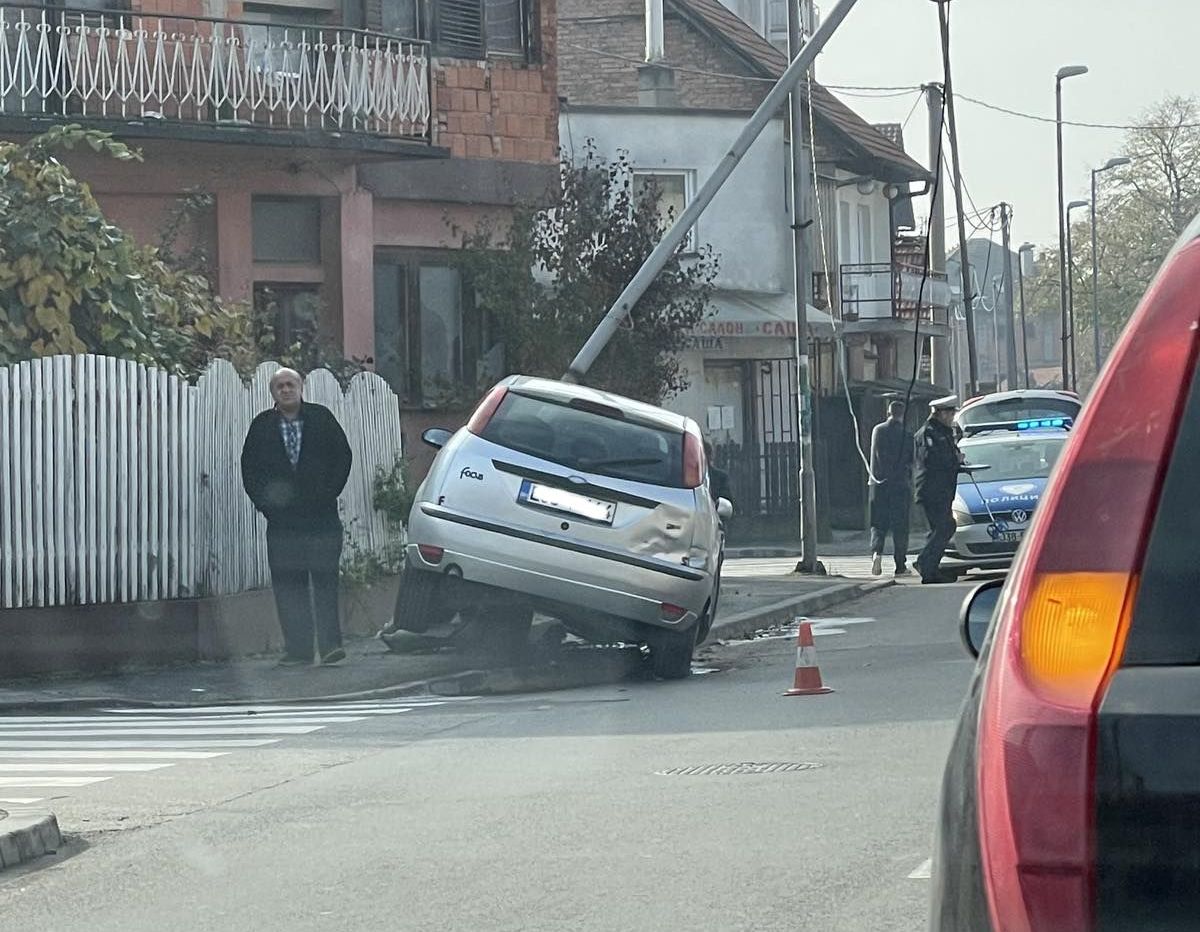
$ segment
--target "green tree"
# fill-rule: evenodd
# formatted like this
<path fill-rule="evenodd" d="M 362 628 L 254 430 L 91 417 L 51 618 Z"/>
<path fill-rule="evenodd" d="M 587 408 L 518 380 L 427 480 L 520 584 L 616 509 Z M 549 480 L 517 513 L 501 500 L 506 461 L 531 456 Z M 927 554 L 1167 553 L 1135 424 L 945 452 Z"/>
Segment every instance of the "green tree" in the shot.
<path fill-rule="evenodd" d="M 661 192 L 653 185 L 635 188 L 633 165 L 623 152 L 611 163 L 599 156 L 589 141 L 581 161 L 560 164 L 560 188 L 549 209 L 521 209 L 505 229 L 488 222 L 468 231 L 456 230 L 463 245 L 461 260 L 466 280 L 475 292 L 478 307 L 494 321 L 505 344 L 508 370 L 530 375 L 559 378 L 594 328 L 674 220 L 673 210 L 661 210 Z M 589 373 L 588 384 L 651 402 L 663 401 L 687 387 L 676 356 L 695 325 L 707 315 L 719 260 L 706 245 L 690 256 L 682 250 L 672 257 Z"/>
<path fill-rule="evenodd" d="M 1102 357 L 1106 357 L 1171 248 L 1200 210 L 1200 104 L 1193 97 L 1168 96 L 1139 116 L 1137 128 L 1128 131 L 1120 153 L 1133 159 L 1131 165 L 1100 175 L 1097 202 L 1097 255 L 1099 273 L 1098 302 Z M 1080 389 L 1087 388 L 1095 377 L 1092 302 L 1093 287 L 1090 219 L 1085 215 L 1071 229 L 1074 259 L 1072 273 L 1076 328 L 1075 337 Z M 1036 280 L 1027 283 L 1027 301 L 1032 287 L 1037 313 L 1058 313 L 1058 251 L 1056 247 L 1040 253 Z"/>
<path fill-rule="evenodd" d="M 363 368 L 361 360 L 347 361 L 333 343 L 314 328 L 285 347 L 278 345 L 270 312 L 257 314 L 247 303 L 225 302 L 215 295 L 207 275 L 209 258 L 197 247 L 180 256 L 174 248 L 182 228 L 196 212 L 211 208 L 211 198 L 198 191 L 186 195 L 168 221 L 157 247 L 143 246 L 107 219 L 89 188 L 58 157 L 59 152 L 84 147 L 118 161 L 141 161 L 141 154 L 103 132 L 66 124 L 23 143 L 0 142 L 0 364 L 49 355 L 88 352 L 130 359 L 193 378 L 215 357 L 229 359 L 245 376 L 266 358 L 306 370 L 326 365 L 343 381 Z"/>

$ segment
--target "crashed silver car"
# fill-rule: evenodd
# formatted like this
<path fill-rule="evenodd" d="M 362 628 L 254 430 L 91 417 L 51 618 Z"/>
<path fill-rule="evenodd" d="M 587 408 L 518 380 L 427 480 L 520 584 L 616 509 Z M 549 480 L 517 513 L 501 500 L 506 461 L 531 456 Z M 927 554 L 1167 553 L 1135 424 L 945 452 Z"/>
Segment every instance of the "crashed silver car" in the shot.
<path fill-rule="evenodd" d="M 654 673 L 664 679 L 687 676 L 694 647 L 707 635 L 717 608 L 723 540 L 721 521 L 733 512 L 730 503 L 711 496 L 701 433 L 695 422 L 657 407 L 585 387 L 515 375 L 498 384 L 477 407 L 466 426 L 454 434 L 435 428 L 422 439 L 441 450 L 416 494 L 410 517 L 406 558 L 393 626 L 420 632 L 462 613 L 513 645 L 526 641 L 534 611 L 557 618 L 571 633 L 594 642 L 623 641 L 648 645 Z"/>

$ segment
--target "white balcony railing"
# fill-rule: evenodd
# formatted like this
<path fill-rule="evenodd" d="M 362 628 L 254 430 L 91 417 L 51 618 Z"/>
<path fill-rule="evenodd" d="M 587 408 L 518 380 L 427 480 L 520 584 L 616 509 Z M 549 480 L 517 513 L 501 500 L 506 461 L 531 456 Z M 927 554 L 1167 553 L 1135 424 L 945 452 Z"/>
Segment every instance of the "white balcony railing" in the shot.
<path fill-rule="evenodd" d="M 430 123 L 429 52 L 426 43 L 353 30 L 253 23 L 158 14 L 50 9 L 0 3 L 0 116 L 54 115 L 82 119 L 163 121 L 354 132 L 401 139 L 428 140 Z"/>

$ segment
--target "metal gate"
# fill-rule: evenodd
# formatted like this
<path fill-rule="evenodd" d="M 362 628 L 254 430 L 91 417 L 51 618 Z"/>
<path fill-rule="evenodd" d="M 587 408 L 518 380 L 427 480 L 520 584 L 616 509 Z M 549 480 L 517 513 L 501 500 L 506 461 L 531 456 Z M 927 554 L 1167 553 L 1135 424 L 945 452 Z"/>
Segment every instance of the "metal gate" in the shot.
<path fill-rule="evenodd" d="M 745 446 L 730 444 L 716 447 L 714 451 L 715 464 L 728 472 L 735 506 L 734 532 L 749 532 L 748 524 L 763 525 L 763 519 L 795 518 L 799 494 L 799 474 L 796 359 L 751 360 L 746 386 L 746 408 L 753 423 L 747 426 Z"/>

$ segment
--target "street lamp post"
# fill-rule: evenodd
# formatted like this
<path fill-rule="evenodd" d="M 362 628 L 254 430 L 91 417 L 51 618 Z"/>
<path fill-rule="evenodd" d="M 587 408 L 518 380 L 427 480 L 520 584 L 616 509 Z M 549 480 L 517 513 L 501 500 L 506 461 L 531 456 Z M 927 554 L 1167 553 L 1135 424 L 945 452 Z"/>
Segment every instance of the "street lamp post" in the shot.
<path fill-rule="evenodd" d="M 1130 164 L 1132 160 L 1126 156 L 1110 159 L 1102 168 L 1091 170 L 1091 247 L 1092 269 L 1092 316 L 1095 374 L 1099 374 L 1101 362 L 1101 346 L 1098 301 L 1098 264 L 1097 241 L 1097 215 L 1096 211 L 1097 193 L 1097 176 L 1103 172 Z"/>
<path fill-rule="evenodd" d="M 1077 200 L 1067 205 L 1066 212 L 1067 239 L 1068 296 L 1069 308 L 1070 368 L 1071 391 L 1077 391 L 1077 366 L 1075 332 L 1074 300 L 1073 296 L 1074 276 L 1072 237 L 1070 226 L 1071 211 L 1089 206 L 1089 201 Z"/>
<path fill-rule="evenodd" d="M 1057 176 L 1059 239 L 1060 291 L 1060 306 L 1062 333 L 1062 380 L 1064 389 L 1070 388 L 1069 379 L 1070 375 L 1067 344 L 1068 336 L 1067 269 L 1066 262 L 1067 240 L 1066 220 L 1064 214 L 1063 145 L 1062 84 L 1066 78 L 1088 74 L 1088 67 L 1081 65 L 1060 67 L 1056 75 Z"/>
<path fill-rule="evenodd" d="M 1023 353 L 1024 387 L 1030 389 L 1030 371 L 1028 355 L 1029 349 L 1027 327 L 1026 305 L 1025 301 L 1023 276 L 1024 255 L 1028 252 L 1032 252 L 1036 247 L 1031 243 L 1025 243 L 1018 250 L 1018 273 Z"/>

